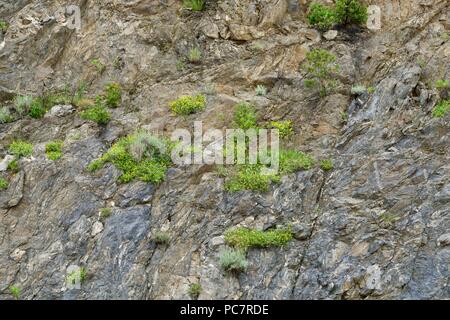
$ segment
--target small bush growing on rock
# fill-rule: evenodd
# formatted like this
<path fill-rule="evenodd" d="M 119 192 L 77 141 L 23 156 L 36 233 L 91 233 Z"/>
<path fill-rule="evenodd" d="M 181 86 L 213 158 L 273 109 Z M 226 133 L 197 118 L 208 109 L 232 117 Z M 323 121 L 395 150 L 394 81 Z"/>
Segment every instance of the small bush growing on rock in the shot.
<path fill-rule="evenodd" d="M 257 96 L 265 96 L 267 93 L 267 88 L 263 85 L 257 85 L 256 89 L 255 87 L 255 92 Z"/>
<path fill-rule="evenodd" d="M 202 57 L 202 53 L 200 49 L 198 48 L 191 48 L 188 53 L 188 57 L 187 57 L 189 62 L 192 63 L 198 63 L 201 61 Z"/>
<path fill-rule="evenodd" d="M 450 109 L 450 100 L 443 100 L 437 104 L 432 113 L 433 117 L 440 118 L 444 117 Z"/>
<path fill-rule="evenodd" d="M 159 183 L 164 180 L 166 171 L 171 163 L 171 159 L 170 155 L 171 145 L 163 140 L 155 137 L 151 139 L 145 138 L 146 134 L 138 133 L 122 138 L 112 146 L 108 152 L 103 155 L 100 159 L 95 160 L 88 166 L 88 170 L 95 171 L 103 167 L 105 163 L 111 162 L 117 168 L 122 171 L 122 175 L 118 178 L 121 183 L 127 183 L 135 179 L 138 179 L 145 182 Z M 142 156 L 137 157 L 133 145 L 139 140 L 143 145 Z M 160 142 L 155 143 L 156 139 Z"/>
<path fill-rule="evenodd" d="M 14 160 L 8 164 L 7 170 L 14 172 L 18 172 L 19 170 L 19 165 L 17 159 Z"/>
<path fill-rule="evenodd" d="M 8 184 L 9 185 L 7 180 L 2 177 L 0 177 L 0 192 L 1 190 L 5 190 L 8 188 Z"/>
<path fill-rule="evenodd" d="M 228 272 L 237 273 L 246 271 L 248 267 L 248 262 L 246 259 L 244 250 L 227 248 L 220 251 L 219 256 L 219 262 L 222 269 Z"/>
<path fill-rule="evenodd" d="M 278 180 L 276 176 L 269 175 L 265 175 L 261 174 L 261 170 L 262 166 L 258 165 L 240 165 L 235 175 L 230 178 L 225 184 L 225 189 L 231 192 L 235 192 L 243 190 L 248 190 L 264 192 L 268 191 L 271 182 L 274 181 L 274 182 Z"/>
<path fill-rule="evenodd" d="M 361 85 L 354 85 L 356 86 L 352 86 L 351 90 L 351 94 L 355 96 L 358 96 L 363 94 L 367 91 L 365 86 Z"/>
<path fill-rule="evenodd" d="M 367 22 L 368 16 L 367 10 L 367 6 L 361 3 L 357 0 L 336 0 L 335 6 L 335 10 L 336 18 L 337 22 L 345 25 L 352 23 L 359 24 L 363 24 Z"/>
<path fill-rule="evenodd" d="M 166 232 L 160 231 L 156 231 L 152 239 L 155 243 L 159 245 L 168 245 L 170 242 L 170 235 Z"/>
<path fill-rule="evenodd" d="M 271 121 L 270 124 L 271 127 L 278 130 L 279 132 L 279 136 L 282 138 L 286 138 L 292 135 L 294 132 L 292 125 L 292 121 L 288 120 L 286 121 Z"/>
<path fill-rule="evenodd" d="M 202 288 L 200 284 L 198 283 L 194 283 L 189 285 L 188 294 L 191 298 L 191 299 L 197 300 L 200 294 L 201 294 Z"/>
<path fill-rule="evenodd" d="M 33 99 L 33 101 L 30 106 L 29 112 L 29 116 L 35 119 L 37 119 L 41 118 L 45 115 L 46 111 L 46 110 L 43 99 L 41 98 L 35 98 L 37 99 Z"/>
<path fill-rule="evenodd" d="M 334 9 L 323 5 L 318 3 L 311 3 L 309 7 L 309 12 L 307 18 L 310 25 L 322 31 L 325 31 L 333 27 L 336 22 L 336 14 Z"/>
<path fill-rule="evenodd" d="M 0 110 L 0 124 L 3 124 L 11 122 L 13 119 L 10 112 L 8 107 L 1 107 Z"/>
<path fill-rule="evenodd" d="M 257 121 L 256 112 L 253 106 L 245 102 L 243 102 L 238 104 L 235 108 L 234 117 L 234 126 L 241 129 L 245 130 L 253 128 L 257 129 Z"/>
<path fill-rule="evenodd" d="M 66 280 L 67 284 L 75 285 L 77 282 L 78 280 L 80 284 L 84 283 L 87 277 L 87 272 L 86 268 L 82 267 L 76 270 L 67 275 Z"/>
<path fill-rule="evenodd" d="M 305 80 L 305 86 L 309 88 L 317 87 L 321 96 L 324 96 L 331 92 L 336 86 L 336 82 L 333 78 L 334 74 L 339 71 L 339 66 L 336 62 L 336 56 L 326 50 L 320 49 L 315 49 L 307 53 L 306 61 L 303 65 L 303 67 L 310 79 Z"/>
<path fill-rule="evenodd" d="M 7 151 L 18 158 L 31 156 L 33 151 L 33 145 L 24 141 L 22 141 L 18 140 L 11 143 Z"/>
<path fill-rule="evenodd" d="M 440 90 L 449 88 L 449 81 L 444 79 L 440 79 L 435 82 L 435 87 Z"/>
<path fill-rule="evenodd" d="M 108 107 L 115 108 L 119 106 L 120 106 L 121 100 L 122 97 L 120 84 L 116 83 L 112 83 L 106 86 L 105 95 L 105 101 Z"/>
<path fill-rule="evenodd" d="M 14 108 L 17 113 L 19 116 L 23 116 L 29 109 L 33 101 L 33 98 L 30 96 L 17 96 L 14 101 Z"/>
<path fill-rule="evenodd" d="M 111 216 L 112 213 L 112 209 L 110 208 L 101 208 L 100 211 L 100 218 L 104 220 L 105 219 L 106 219 Z"/>
<path fill-rule="evenodd" d="M 367 88 L 367 92 L 370 94 L 373 94 L 376 90 L 376 88 L 372 86 L 370 86 Z"/>
<path fill-rule="evenodd" d="M 106 70 L 106 66 L 98 59 L 93 59 L 92 61 L 91 59 L 91 64 L 96 68 L 98 73 L 101 74 Z"/>
<path fill-rule="evenodd" d="M 101 125 L 105 125 L 109 122 L 111 118 L 109 113 L 105 107 L 101 104 L 97 104 L 92 107 L 87 108 L 86 110 L 80 113 L 80 117 L 83 119 L 93 121 Z"/>
<path fill-rule="evenodd" d="M 53 141 L 46 144 L 46 154 L 48 159 L 55 161 L 61 158 L 62 156 L 62 152 L 63 142 L 61 141 Z"/>
<path fill-rule="evenodd" d="M 280 153 L 280 174 L 289 174 L 301 170 L 307 170 L 311 169 L 314 165 L 314 159 L 309 155 L 302 152 L 297 151 L 293 150 L 281 150 Z"/>
<path fill-rule="evenodd" d="M 278 229 L 266 231 L 261 231 L 253 229 L 241 228 L 229 230 L 225 233 L 225 240 L 228 245 L 241 249 L 246 250 L 251 247 L 264 248 L 275 246 L 284 246 L 292 239 L 293 235 L 289 228 L 283 229 Z"/>
<path fill-rule="evenodd" d="M 194 96 L 183 96 L 176 100 L 170 103 L 170 107 L 173 112 L 177 114 L 186 116 L 204 110 L 206 106 L 206 96 L 198 94 Z"/>
<path fill-rule="evenodd" d="M 18 286 L 14 285 L 9 288 L 10 292 L 14 299 L 19 300 L 20 298 L 21 290 Z"/>
<path fill-rule="evenodd" d="M 325 171 L 329 171 L 333 169 L 334 165 L 332 160 L 330 159 L 324 159 L 320 161 L 320 165 L 321 169 Z"/>
<path fill-rule="evenodd" d="M 9 26 L 8 23 L 2 20 L 0 20 L 0 31 L 6 32 Z"/>
<path fill-rule="evenodd" d="M 198 12 L 204 10 L 205 0 L 184 0 L 183 2 L 183 6 L 186 8 L 190 9 L 190 10 Z"/>

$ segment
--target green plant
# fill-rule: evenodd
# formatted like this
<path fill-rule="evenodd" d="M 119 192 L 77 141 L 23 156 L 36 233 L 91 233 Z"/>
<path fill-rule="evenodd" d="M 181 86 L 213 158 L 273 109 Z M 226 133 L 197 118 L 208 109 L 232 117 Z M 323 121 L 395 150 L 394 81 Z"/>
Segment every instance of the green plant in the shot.
<path fill-rule="evenodd" d="M 10 286 L 9 290 L 10 290 L 11 295 L 15 298 L 13 299 L 19 300 L 20 298 L 21 290 L 18 286 L 12 285 L 14 286 Z"/>
<path fill-rule="evenodd" d="M 341 121 L 345 123 L 346 122 L 347 122 L 349 117 L 348 113 L 344 111 L 345 112 L 342 112 L 340 113 Z"/>
<path fill-rule="evenodd" d="M 432 113 L 433 117 L 440 118 L 444 117 L 450 109 L 450 100 L 443 100 L 439 102 L 433 110 Z"/>
<path fill-rule="evenodd" d="M 2 190 L 6 190 L 8 188 L 9 184 L 7 180 L 0 176 L 0 191 Z"/>
<path fill-rule="evenodd" d="M 219 254 L 219 261 L 220 265 L 225 271 L 234 273 L 245 272 L 248 267 L 248 262 L 246 259 L 244 250 L 237 249 L 227 248 L 221 250 Z"/>
<path fill-rule="evenodd" d="M 336 56 L 326 50 L 320 49 L 315 49 L 307 53 L 306 61 L 303 65 L 303 67 L 310 79 L 305 80 L 305 86 L 309 88 L 318 87 L 320 95 L 324 96 L 331 92 L 336 86 L 336 81 L 332 79 L 333 75 L 339 71 L 339 66 L 336 62 Z"/>
<path fill-rule="evenodd" d="M 281 150 L 280 153 L 280 174 L 289 174 L 301 170 L 307 170 L 311 169 L 314 165 L 314 160 L 311 156 L 299 151 L 291 150 Z"/>
<path fill-rule="evenodd" d="M 46 144 L 46 154 L 48 159 L 55 161 L 61 158 L 62 156 L 62 152 L 63 142 L 58 140 L 59 141 L 53 141 Z"/>
<path fill-rule="evenodd" d="M 292 121 L 288 120 L 286 121 L 271 121 L 270 124 L 271 127 L 277 129 L 279 132 L 279 136 L 282 138 L 286 138 L 292 135 L 294 132 L 292 125 Z"/>
<path fill-rule="evenodd" d="M 1 107 L 0 110 L 0 124 L 8 123 L 12 121 L 13 119 L 10 112 L 8 107 Z"/>
<path fill-rule="evenodd" d="M 173 112 L 177 114 L 186 116 L 204 110 L 206 106 L 206 96 L 199 94 L 194 96 L 183 96 L 176 100 L 170 103 L 170 107 Z"/>
<path fill-rule="evenodd" d="M 101 104 L 97 103 L 93 106 L 88 108 L 84 111 L 80 113 L 80 117 L 83 119 L 93 121 L 99 124 L 103 125 L 107 124 L 110 120 L 111 118 L 109 113 L 106 108 Z"/>
<path fill-rule="evenodd" d="M 333 27 L 336 22 L 336 14 L 334 9 L 323 5 L 318 3 L 311 3 L 309 7 L 309 12 L 307 18 L 310 25 L 320 30 L 324 31 L 329 29 Z"/>
<path fill-rule="evenodd" d="M 255 89 L 255 92 L 257 96 L 265 96 L 267 93 L 267 88 L 263 85 L 257 85 Z"/>
<path fill-rule="evenodd" d="M 19 170 L 19 165 L 17 159 L 14 160 L 8 164 L 7 170 L 9 170 L 13 172 L 18 172 Z"/>
<path fill-rule="evenodd" d="M 186 64 L 184 60 L 182 59 L 178 59 L 176 63 L 176 68 L 178 71 L 182 71 L 185 70 L 186 66 Z"/>
<path fill-rule="evenodd" d="M 45 115 L 46 111 L 46 109 L 44 105 L 44 101 L 40 98 L 33 99 L 33 102 L 32 102 L 28 113 L 30 117 L 37 119 L 41 118 Z"/>
<path fill-rule="evenodd" d="M 23 116 L 29 109 L 33 101 L 33 98 L 30 96 L 17 96 L 14 101 L 14 108 L 15 110 L 19 116 Z"/>
<path fill-rule="evenodd" d="M 245 102 L 243 102 L 236 105 L 234 115 L 234 123 L 235 127 L 245 130 L 253 128 L 257 129 L 257 125 L 256 112 L 253 106 Z"/>
<path fill-rule="evenodd" d="M 205 0 L 184 0 L 183 3 L 183 5 L 184 7 L 196 12 L 204 10 Z"/>
<path fill-rule="evenodd" d="M 200 284 L 198 283 L 194 283 L 189 285 L 188 294 L 191 298 L 192 299 L 198 299 L 199 295 L 201 294 L 202 288 Z"/>
<path fill-rule="evenodd" d="M 440 79 L 435 82 L 435 87 L 440 90 L 446 89 L 449 88 L 449 81 L 445 79 Z"/>
<path fill-rule="evenodd" d="M 376 90 L 375 87 L 371 86 L 370 85 L 367 89 L 367 91 L 369 94 L 373 94 Z"/>
<path fill-rule="evenodd" d="M 230 192 L 235 192 L 243 190 L 248 190 L 264 192 L 268 191 L 271 182 L 278 179 L 274 176 L 261 174 L 262 166 L 258 165 L 240 165 L 237 171 L 225 184 L 225 189 Z"/>
<path fill-rule="evenodd" d="M 8 152 L 14 155 L 18 158 L 31 156 L 33 151 L 33 145 L 24 141 L 16 140 L 18 141 L 14 141 L 9 145 Z"/>
<path fill-rule="evenodd" d="M 336 21 L 344 25 L 352 23 L 359 24 L 363 24 L 367 22 L 368 16 L 367 10 L 367 6 L 361 3 L 357 0 L 336 0 L 335 7 Z"/>
<path fill-rule="evenodd" d="M 361 85 L 354 85 L 356 86 L 352 86 L 351 90 L 351 94 L 357 96 L 364 94 L 367 90 L 365 86 Z"/>
<path fill-rule="evenodd" d="M 88 170 L 95 171 L 101 168 L 107 163 L 111 163 L 117 168 L 122 171 L 122 175 L 118 178 L 121 183 L 127 183 L 135 179 L 138 179 L 145 182 L 159 183 L 164 180 L 166 171 L 171 163 L 171 159 L 170 155 L 171 145 L 167 142 L 152 135 L 144 131 L 140 131 L 132 135 L 122 138 L 117 142 L 100 158 L 94 161 L 88 166 Z"/>
<path fill-rule="evenodd" d="M 8 23 L 2 20 L 0 20 L 0 31 L 6 32 L 9 26 Z"/>
<path fill-rule="evenodd" d="M 105 99 L 107 106 L 114 108 L 120 106 L 121 100 L 122 97 L 120 84 L 116 83 L 111 83 L 106 86 Z"/>
<path fill-rule="evenodd" d="M 333 169 L 334 167 L 333 161 L 330 159 L 324 159 L 320 161 L 320 167 L 325 171 L 329 171 Z"/>
<path fill-rule="evenodd" d="M 87 272 L 86 268 L 82 267 L 75 270 L 73 271 L 67 275 L 66 280 L 67 284 L 75 285 L 77 282 L 78 280 L 81 285 L 86 279 L 87 277 Z"/>
<path fill-rule="evenodd" d="M 106 219 L 111 216 L 112 213 L 112 209 L 110 208 L 101 208 L 100 211 L 100 218 L 104 220 L 105 219 Z"/>
<path fill-rule="evenodd" d="M 244 250 L 254 247 L 261 248 L 265 248 L 273 246 L 284 246 L 292 239 L 293 235 L 290 229 L 291 228 L 268 230 L 270 231 L 261 231 L 253 229 L 241 228 L 238 228 L 229 230 L 225 233 L 225 240 L 227 244 L 233 247 L 238 248 Z"/>
<path fill-rule="evenodd" d="M 98 73 L 102 74 L 106 69 L 106 66 L 98 59 L 93 59 L 92 61 L 91 59 L 91 64 L 96 68 Z"/>
<path fill-rule="evenodd" d="M 188 53 L 188 58 L 187 56 L 188 61 L 195 64 L 200 62 L 202 58 L 202 53 L 200 49 L 196 47 L 191 49 L 190 49 Z"/>
<path fill-rule="evenodd" d="M 170 236 L 167 232 L 161 231 L 157 231 L 153 236 L 153 240 L 156 244 L 163 245 L 168 245 L 170 242 Z"/>

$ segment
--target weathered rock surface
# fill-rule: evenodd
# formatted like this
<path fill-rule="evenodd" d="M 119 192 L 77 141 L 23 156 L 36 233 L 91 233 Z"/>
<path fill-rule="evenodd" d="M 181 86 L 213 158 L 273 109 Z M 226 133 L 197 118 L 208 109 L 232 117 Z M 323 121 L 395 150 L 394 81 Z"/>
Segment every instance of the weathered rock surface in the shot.
<path fill-rule="evenodd" d="M 185 299 L 190 282 L 199 282 L 203 288 L 200 299 L 449 299 L 450 227 L 450 116 L 435 120 L 430 113 L 437 100 L 437 92 L 426 84 L 450 74 L 450 41 L 441 34 L 449 32 L 448 1 L 414 1 L 388 14 L 398 17 L 398 23 L 384 16 L 382 30 L 340 30 L 333 41 L 321 40 L 321 34 L 305 25 L 305 1 L 272 0 L 212 1 L 203 13 L 190 13 L 180 9 L 180 1 L 102 1 L 73 0 L 81 8 L 82 30 L 70 30 L 53 14 L 60 9 L 58 1 L 21 1 L 0 5 L 0 16 L 11 22 L 0 55 L 0 96 L 5 103 L 13 90 L 37 94 L 45 89 L 84 82 L 96 93 L 113 78 L 124 86 L 123 107 L 112 110 L 112 121 L 104 127 L 81 120 L 72 106 L 56 106 L 42 119 L 24 119 L 0 126 L 0 157 L 8 157 L 7 144 L 20 137 L 37 145 L 34 157 L 20 160 L 20 172 L 10 174 L 8 190 L 0 192 L 0 299 L 10 299 L 9 286 L 19 285 L 23 299 Z M 194 120 L 202 120 L 205 127 L 225 128 L 231 121 L 231 107 L 245 99 L 257 107 L 261 121 L 292 119 L 296 132 L 287 146 L 313 154 L 316 158 L 333 157 L 334 169 L 327 173 L 318 168 L 286 176 L 265 194 L 251 192 L 225 193 L 222 179 L 207 167 L 170 168 L 164 182 L 158 186 L 139 182 L 122 185 L 116 182 L 120 172 L 110 164 L 93 174 L 85 168 L 116 140 L 140 127 L 168 134 L 175 128 L 190 128 Z M 224 244 L 223 233 L 237 224 L 261 229 L 291 223 L 295 237 L 286 248 L 249 250 L 249 271 L 236 277 L 227 276 L 219 267 L 218 252 Z M 341 84 L 336 93 L 320 100 L 305 89 L 298 66 L 314 46 L 334 51 L 342 68 Z M 183 119 L 172 115 L 166 105 L 177 95 L 208 92 L 208 106 L 204 113 Z M 88 277 L 79 290 L 67 288 L 66 279 L 69 266 L 85 266 Z M 193 47 L 202 48 L 203 63 L 177 70 L 177 61 Z M 45 159 L 45 142 L 58 139 L 64 141 L 64 156 L 56 162 Z M 355 98 L 348 93 L 355 82 L 375 87 L 375 92 Z M 156 246 L 151 236 L 157 230 L 165 230 L 172 236 L 168 246 Z M 267 97 L 255 97 L 254 87 L 262 82 L 269 90 Z M 90 62 L 99 58 L 107 67 L 101 75 Z M 104 219 L 97 213 L 102 208 L 111 208 L 112 214 Z M 386 6 L 388 1 L 374 1 L 370 3 Z M 349 115 L 345 123 L 340 119 L 343 112 Z"/>

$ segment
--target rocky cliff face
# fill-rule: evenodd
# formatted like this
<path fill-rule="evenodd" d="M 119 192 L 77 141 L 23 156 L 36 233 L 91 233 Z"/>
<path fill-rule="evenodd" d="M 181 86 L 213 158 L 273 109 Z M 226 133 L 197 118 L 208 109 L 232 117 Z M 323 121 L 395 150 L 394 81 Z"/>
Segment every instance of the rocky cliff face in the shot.
<path fill-rule="evenodd" d="M 305 13 L 308 1 L 282 0 L 207 1 L 206 9 L 198 14 L 182 9 L 181 1 L 126 0 L 70 1 L 81 9 L 81 30 L 67 28 L 67 17 L 56 14 L 68 2 L 56 1 L 8 1 L 0 4 L 0 17 L 11 24 L 0 40 L 0 103 L 7 105 L 16 93 L 33 94 L 83 82 L 89 84 L 89 92 L 96 94 L 110 81 L 118 81 L 124 89 L 121 108 L 111 109 L 112 121 L 104 127 L 81 119 L 75 106 L 55 106 L 41 119 L 23 118 L 0 126 L 0 157 L 8 159 L 8 145 L 17 138 L 34 143 L 34 156 L 20 159 L 18 172 L 2 169 L 10 187 L 0 193 L 0 299 L 10 299 L 10 286 L 20 287 L 23 299 L 186 299 L 190 283 L 201 283 L 200 299 L 427 299 L 450 298 L 449 286 L 450 238 L 450 115 L 438 119 L 430 115 L 440 96 L 430 83 L 450 76 L 449 1 L 438 1 L 369 1 L 382 9 L 382 29 L 375 30 L 348 28 L 326 38 L 306 24 Z M 283 177 L 279 184 L 272 184 L 268 193 L 245 191 L 234 193 L 224 191 L 224 181 L 210 165 L 169 168 L 164 182 L 158 185 L 141 182 L 118 184 L 119 170 L 109 164 L 94 174 L 85 169 L 90 162 L 103 154 L 118 138 L 143 128 L 169 135 L 175 128 L 191 128 L 194 120 L 203 121 L 204 127 L 225 128 L 230 125 L 233 106 L 243 100 L 256 106 L 260 120 L 293 120 L 295 133 L 287 143 L 290 148 L 333 159 L 334 169 L 327 172 L 318 167 Z M 291 224 L 295 237 L 286 247 L 248 250 L 249 270 L 235 277 L 223 273 L 217 255 L 224 244 L 223 233 L 231 227 L 243 226 L 265 230 L 275 226 Z M 326 48 L 334 53 L 341 68 L 339 89 L 321 100 L 304 87 L 300 65 L 311 48 Z M 173 115 L 166 105 L 177 96 L 201 92 L 208 97 L 205 111 L 185 118 Z M 74 265 L 86 267 L 87 276 L 80 289 L 67 288 L 67 269 Z M 57 139 L 64 141 L 63 157 L 55 162 L 45 158 L 45 143 Z M 194 46 L 202 50 L 200 65 L 180 62 Z M 156 245 L 152 238 L 156 231 L 165 230 L 172 238 L 167 246 Z M 349 93 L 353 84 L 372 86 L 374 90 L 356 97 Z M 256 84 L 267 86 L 268 94 L 262 98 L 254 94 Z M 91 62 L 95 58 L 105 66 L 101 72 Z M 101 208 L 109 208 L 110 217 L 99 217 Z"/>

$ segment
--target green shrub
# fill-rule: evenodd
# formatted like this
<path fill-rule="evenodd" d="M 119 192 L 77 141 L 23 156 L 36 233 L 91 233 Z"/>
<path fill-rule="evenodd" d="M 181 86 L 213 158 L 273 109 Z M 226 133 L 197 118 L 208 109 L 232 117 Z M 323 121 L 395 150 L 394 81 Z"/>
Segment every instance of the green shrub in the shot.
<path fill-rule="evenodd" d="M 367 92 L 370 94 L 372 94 L 376 91 L 375 87 L 371 86 L 367 88 Z"/>
<path fill-rule="evenodd" d="M 333 169 L 334 167 L 333 161 L 330 159 L 324 159 L 320 161 L 320 167 L 325 171 L 329 171 Z"/>
<path fill-rule="evenodd" d="M 445 116 L 450 109 L 450 100 L 443 100 L 439 102 L 433 110 L 432 115 L 437 118 L 441 118 Z"/>
<path fill-rule="evenodd" d="M 87 277 L 87 272 L 85 268 L 83 267 L 80 268 L 74 271 L 67 275 L 66 280 L 67 284 L 75 285 L 78 280 L 80 282 L 80 284 L 84 283 Z"/>
<path fill-rule="evenodd" d="M 170 242 L 170 235 L 166 232 L 161 231 L 157 231 L 153 236 L 153 238 L 152 238 L 155 243 L 159 245 L 168 245 Z"/>
<path fill-rule="evenodd" d="M 37 119 L 41 118 L 45 115 L 46 111 L 44 106 L 41 100 L 39 99 L 35 99 L 30 107 L 29 114 L 30 117 Z"/>
<path fill-rule="evenodd" d="M 2 20 L 0 20 L 0 31 L 6 32 L 9 27 L 8 23 Z"/>
<path fill-rule="evenodd" d="M 80 113 L 80 117 L 83 119 L 93 121 L 101 125 L 105 125 L 109 122 L 111 118 L 109 113 L 105 107 L 101 104 L 96 104 L 95 106 L 87 108 L 86 110 Z"/>
<path fill-rule="evenodd" d="M 23 116 L 29 109 L 31 105 L 33 102 L 33 98 L 30 96 L 17 96 L 14 101 L 14 108 L 17 113 L 19 116 Z"/>
<path fill-rule="evenodd" d="M 1 107 L 0 110 L 0 124 L 3 124 L 8 123 L 13 121 L 13 119 L 10 112 L 8 107 Z"/>
<path fill-rule="evenodd" d="M 367 6 L 361 3 L 357 0 L 336 0 L 335 8 L 336 20 L 338 23 L 345 24 L 355 23 L 356 24 L 363 24 L 367 22 L 368 16 L 367 10 Z"/>
<path fill-rule="evenodd" d="M 237 273 L 246 271 L 248 267 L 248 262 L 246 259 L 244 250 L 237 249 L 227 248 L 220 251 L 219 256 L 219 261 L 220 265 L 225 271 L 230 272 Z"/>
<path fill-rule="evenodd" d="M 336 82 L 333 78 L 334 74 L 339 71 L 339 66 L 336 62 L 336 56 L 326 50 L 320 49 L 315 49 L 307 53 L 306 61 L 303 65 L 303 68 L 307 73 L 310 79 L 305 80 L 305 86 L 309 88 L 317 87 L 321 96 L 324 96 L 331 92 L 336 86 Z"/>
<path fill-rule="evenodd" d="M 14 285 L 9 288 L 11 294 L 14 298 L 14 299 L 18 300 L 20 299 L 21 289 L 17 286 Z"/>
<path fill-rule="evenodd" d="M 440 90 L 446 89 L 449 88 L 449 81 L 444 79 L 440 79 L 435 82 L 435 87 Z"/>
<path fill-rule="evenodd" d="M 107 106 L 112 107 L 110 108 L 115 108 L 120 106 L 121 100 L 122 97 L 120 84 L 116 83 L 112 83 L 106 86 L 105 99 Z"/>
<path fill-rule="evenodd" d="M 106 70 L 106 66 L 98 59 L 93 59 L 92 61 L 91 59 L 91 64 L 96 68 L 98 73 L 101 74 Z"/>
<path fill-rule="evenodd" d="M 7 180 L 2 177 L 0 177 L 0 191 L 2 190 L 6 190 L 8 188 L 9 184 Z"/>
<path fill-rule="evenodd" d="M 183 3 L 183 5 L 184 7 L 196 12 L 204 10 L 205 0 L 184 0 Z"/>
<path fill-rule="evenodd" d="M 31 156 L 33 151 L 33 145 L 24 141 L 19 141 L 19 140 L 11 143 L 7 151 L 18 158 Z"/>
<path fill-rule="evenodd" d="M 88 170 L 95 171 L 103 167 L 105 163 L 111 163 L 117 168 L 123 172 L 119 178 L 119 182 L 126 183 L 136 179 L 146 182 L 159 183 L 163 181 L 169 165 L 171 165 L 170 148 L 170 144 L 146 132 L 141 132 L 122 138 L 112 146 L 108 152 L 103 155 L 100 159 L 95 160 L 88 166 Z M 142 145 L 143 150 L 137 152 L 137 144 Z"/>
<path fill-rule="evenodd" d="M 271 127 L 277 129 L 279 132 L 279 136 L 282 138 L 286 138 L 292 135 L 294 132 L 292 125 L 292 121 L 288 120 L 286 121 L 271 121 L 270 124 Z"/>
<path fill-rule="evenodd" d="M 170 103 L 170 107 L 173 112 L 177 114 L 186 116 L 204 110 L 206 106 L 206 96 L 199 94 L 194 96 L 183 96 L 176 100 Z"/>
<path fill-rule="evenodd" d="M 256 89 L 255 87 L 255 92 L 257 96 L 265 96 L 267 93 L 267 88 L 263 85 L 257 85 Z"/>
<path fill-rule="evenodd" d="M 311 3 L 309 7 L 309 12 L 307 18 L 310 25 L 320 30 L 324 31 L 329 29 L 333 27 L 336 22 L 336 14 L 333 8 L 328 7 L 318 3 Z"/>
<path fill-rule="evenodd" d="M 361 85 L 354 85 L 356 86 L 352 86 L 351 90 L 351 94 L 357 96 L 364 94 L 367 90 L 365 86 Z"/>
<path fill-rule="evenodd" d="M 106 219 L 111 216 L 112 212 L 112 209 L 110 208 L 101 208 L 100 211 L 100 217 L 102 220 Z"/>
<path fill-rule="evenodd" d="M 257 129 L 257 123 L 256 112 L 253 106 L 245 102 L 243 102 L 238 104 L 235 108 L 234 117 L 234 126 L 241 129 L 245 130 L 253 128 Z"/>
<path fill-rule="evenodd" d="M 262 166 L 258 165 L 240 165 L 235 175 L 230 178 L 225 184 L 225 188 L 227 191 L 234 192 L 245 190 L 250 190 L 254 191 L 267 192 L 272 181 L 277 181 L 276 177 L 271 175 L 265 175 L 261 174 Z"/>
<path fill-rule="evenodd" d="M 198 283 L 194 283 L 189 285 L 188 294 L 191 298 L 192 299 L 198 299 L 199 295 L 201 294 L 202 288 L 200 284 Z"/>
<path fill-rule="evenodd" d="M 225 234 L 225 240 L 228 245 L 244 250 L 254 247 L 261 248 L 265 248 L 275 246 L 284 246 L 291 240 L 293 236 L 291 231 L 289 228 L 285 229 L 278 229 L 266 231 L 261 231 L 252 229 L 242 228 L 238 228 L 236 229 L 228 230 Z"/>
<path fill-rule="evenodd" d="M 310 156 L 302 152 L 291 150 L 281 150 L 280 153 L 280 174 L 289 174 L 301 170 L 307 170 L 311 169 L 314 165 L 314 159 Z"/>
<path fill-rule="evenodd" d="M 18 172 L 19 170 L 19 165 L 17 159 L 14 160 L 8 164 L 7 170 L 9 170 L 13 172 Z"/>
<path fill-rule="evenodd" d="M 46 154 L 48 159 L 55 161 L 61 158 L 62 156 L 62 152 L 63 142 L 61 141 L 53 141 L 46 144 Z"/>
<path fill-rule="evenodd" d="M 188 57 L 187 57 L 189 62 L 192 63 L 198 63 L 201 61 L 202 57 L 202 53 L 200 49 L 198 48 L 191 48 L 188 53 Z"/>

